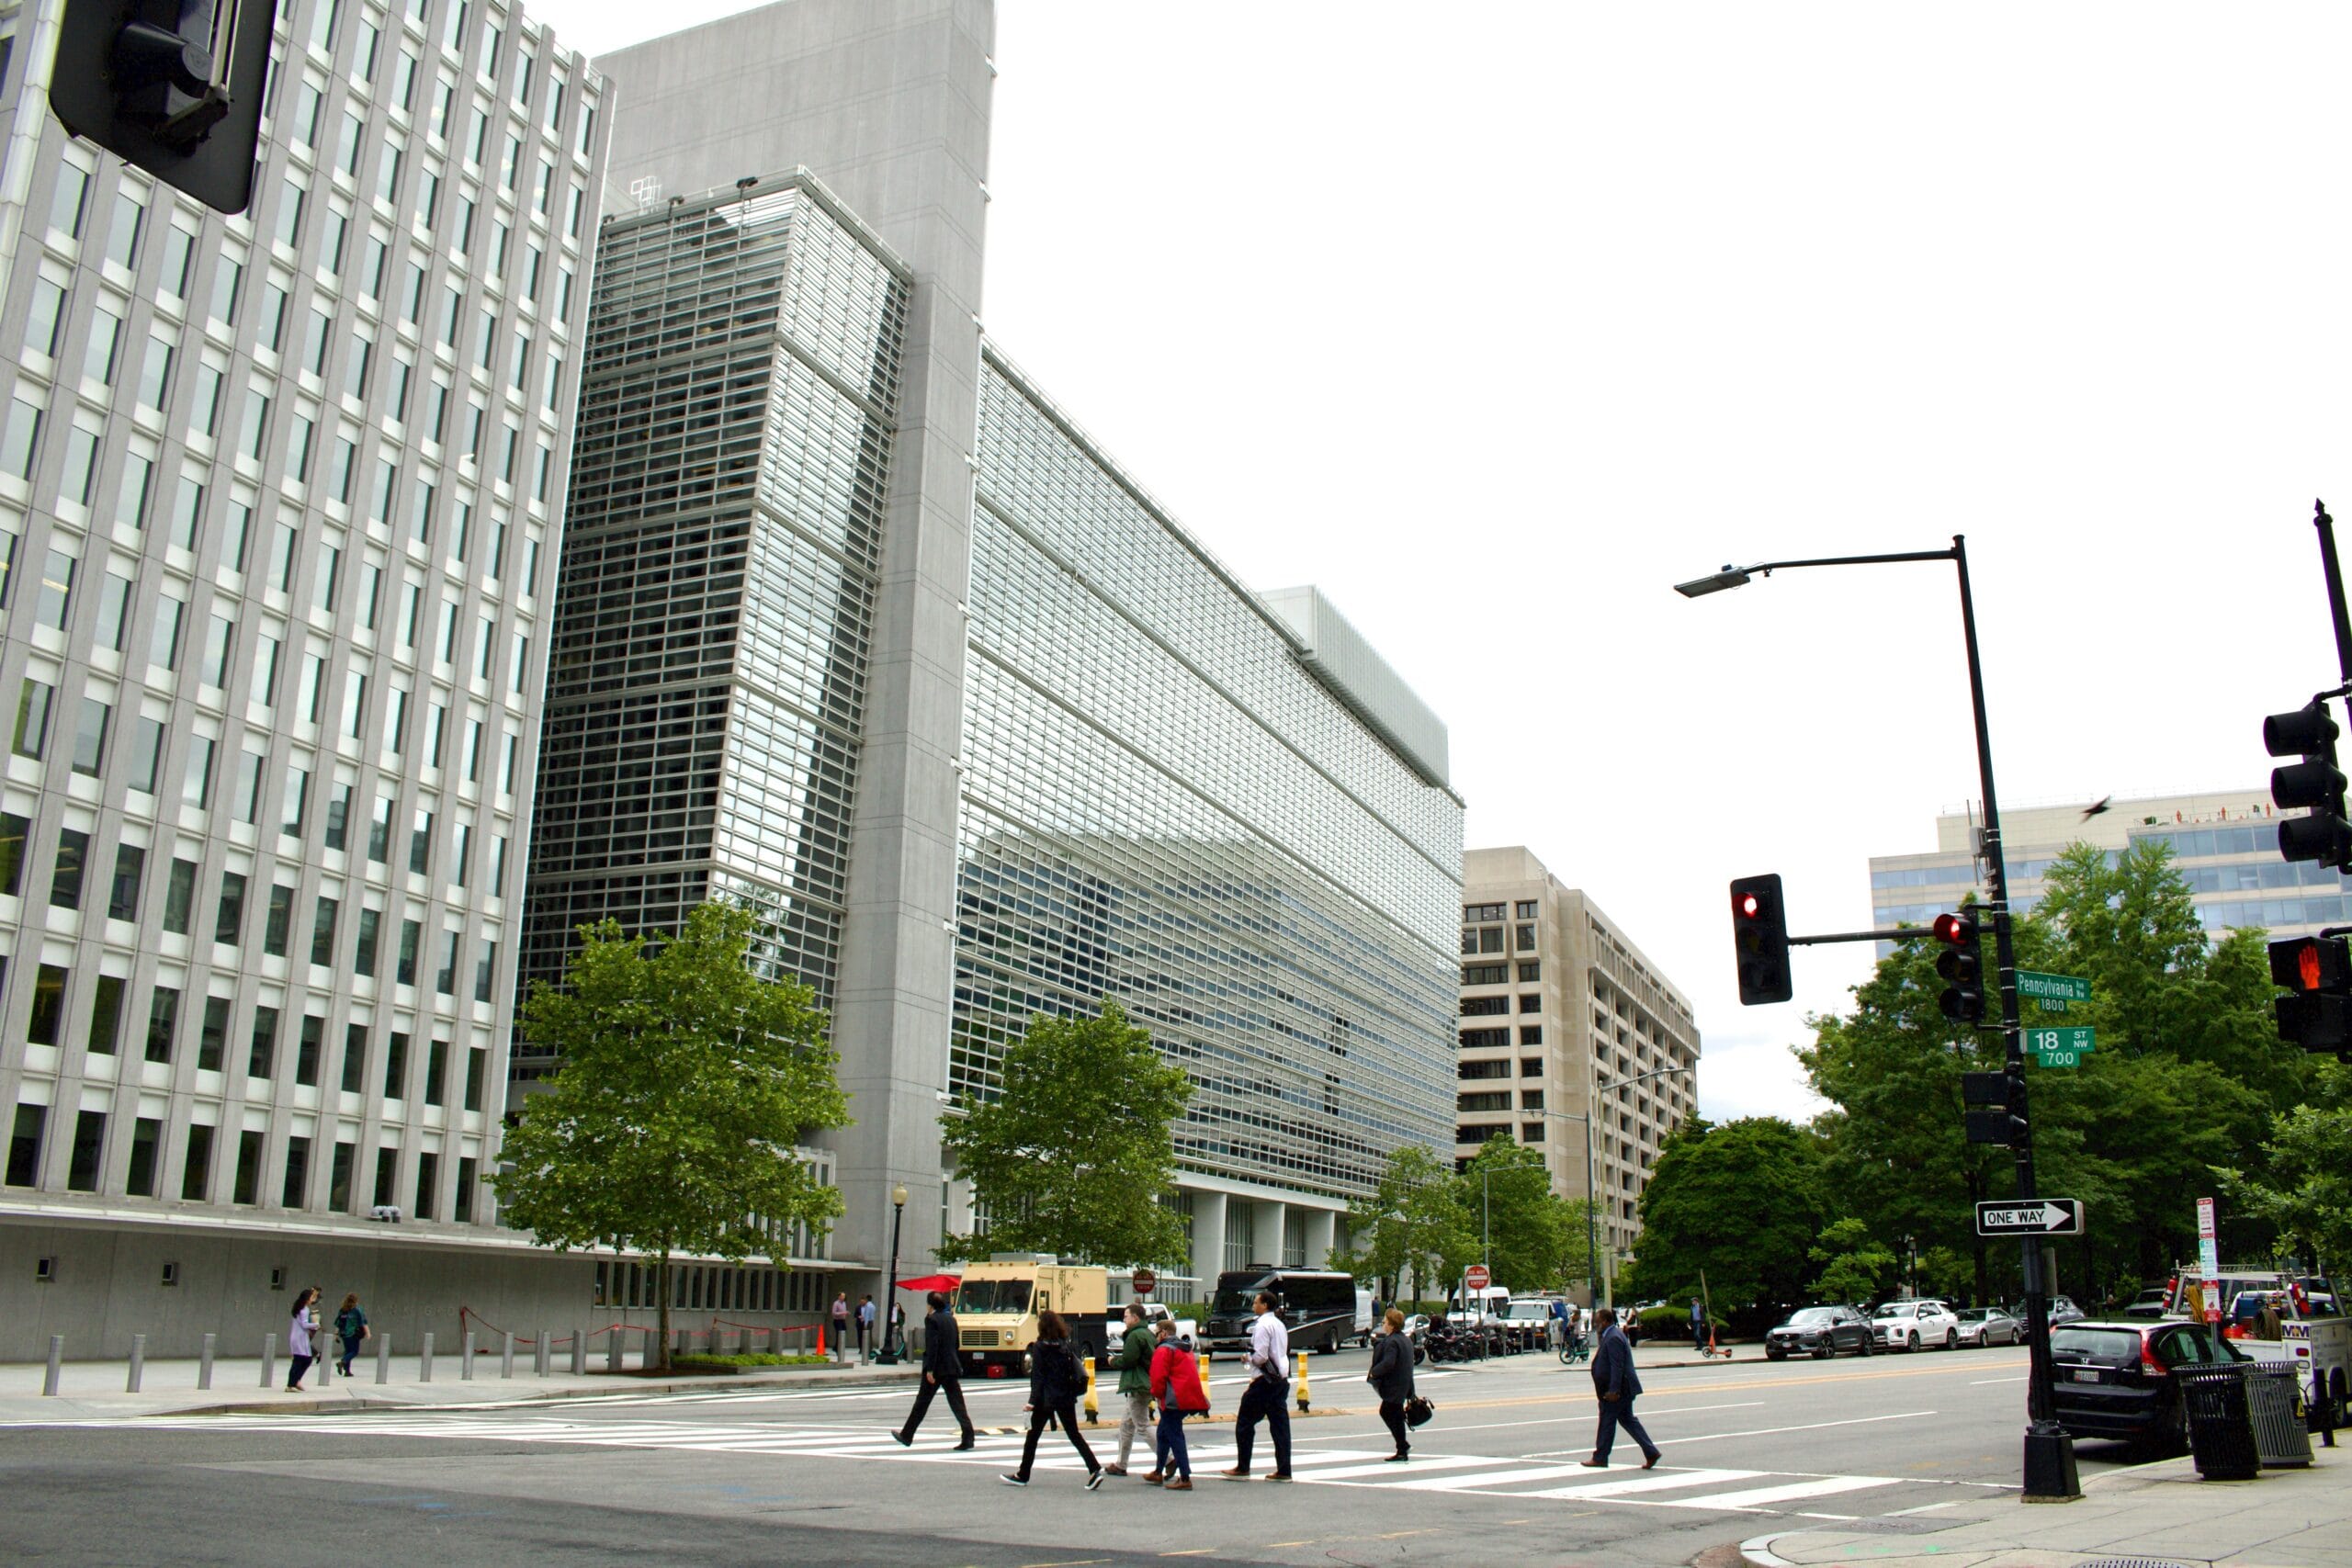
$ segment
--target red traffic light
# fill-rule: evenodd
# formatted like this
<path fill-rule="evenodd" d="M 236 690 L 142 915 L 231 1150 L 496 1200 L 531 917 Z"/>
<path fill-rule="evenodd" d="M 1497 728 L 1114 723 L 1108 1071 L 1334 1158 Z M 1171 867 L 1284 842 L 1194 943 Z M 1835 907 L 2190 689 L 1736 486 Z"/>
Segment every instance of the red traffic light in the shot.
<path fill-rule="evenodd" d="M 1758 917 L 1761 910 L 1761 902 L 1756 894 L 1752 893 L 1740 894 L 1736 906 L 1736 913 L 1745 918 L 1751 919 Z"/>
<path fill-rule="evenodd" d="M 2298 952 L 2297 965 L 2299 988 L 2304 991 L 2317 990 L 2322 986 L 2322 966 L 2316 945 L 2306 945 Z"/>
<path fill-rule="evenodd" d="M 2267 944 L 2271 977 L 2275 985 L 2302 995 L 2352 992 L 2352 953 L 2342 937 L 2319 937 L 2285 938 Z"/>
<path fill-rule="evenodd" d="M 1935 940 L 1951 944 L 1957 945 L 1973 941 L 1977 933 L 1977 923 L 1972 916 L 1962 913 L 1945 913 L 1936 917 L 1929 927 Z"/>

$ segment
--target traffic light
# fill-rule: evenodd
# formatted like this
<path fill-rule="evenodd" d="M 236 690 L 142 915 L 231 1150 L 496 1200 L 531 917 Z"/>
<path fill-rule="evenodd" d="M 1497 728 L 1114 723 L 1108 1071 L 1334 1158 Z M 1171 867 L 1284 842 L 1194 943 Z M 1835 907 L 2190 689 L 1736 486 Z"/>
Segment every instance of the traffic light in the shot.
<path fill-rule="evenodd" d="M 2025 1097 L 2023 1081 L 2005 1071 L 1969 1072 L 1962 1074 L 1963 1113 L 1966 1142 L 2008 1146 L 2021 1140 L 2029 1126 L 2022 1111 Z"/>
<path fill-rule="evenodd" d="M 1788 933 L 1780 876 L 1776 874 L 1736 879 L 1730 885 L 1740 1001 L 1744 1006 L 1784 1002 L 1792 998 Z"/>
<path fill-rule="evenodd" d="M 2268 953 L 2272 980 L 2290 993 L 2274 1001 L 2274 1014 L 2279 1038 L 2309 1051 L 2344 1053 L 2352 1050 L 2352 956 L 2343 937 L 2312 936 L 2270 942 Z"/>
<path fill-rule="evenodd" d="M 2324 703 L 2316 699 L 2304 708 L 2267 716 L 2262 728 L 2266 749 L 2274 757 L 2300 756 L 2300 761 L 2273 769 L 2270 794 L 2280 809 L 2310 808 L 2306 816 L 2281 819 L 2278 828 L 2280 850 L 2286 861 L 2313 861 L 2344 871 L 2352 871 L 2352 822 L 2347 822 L 2345 776 L 2337 768 L 2335 746 L 2339 731 Z"/>
<path fill-rule="evenodd" d="M 243 212 L 251 199 L 274 11 L 273 0 L 67 0 L 60 24 L 50 90 L 51 106 L 64 127 L 222 212 Z"/>
<path fill-rule="evenodd" d="M 1939 1001 L 1944 1016 L 1956 1022 L 1975 1025 L 1983 1020 L 1984 998 L 1982 984 L 1982 962 L 1978 941 L 1978 926 L 1973 915 L 1965 911 L 1939 915 L 1930 926 L 1933 937 L 1946 947 L 1936 960 L 1936 972 L 1947 981 L 1947 987 Z"/>

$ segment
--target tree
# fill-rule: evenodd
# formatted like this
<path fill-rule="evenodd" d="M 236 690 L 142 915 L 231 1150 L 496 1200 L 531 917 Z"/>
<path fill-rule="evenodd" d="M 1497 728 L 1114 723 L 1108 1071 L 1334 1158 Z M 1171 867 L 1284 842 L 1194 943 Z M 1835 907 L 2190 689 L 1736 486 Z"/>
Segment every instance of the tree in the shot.
<path fill-rule="evenodd" d="M 560 985 L 535 983 L 522 1010 L 521 1029 L 533 1046 L 560 1059 L 544 1091 L 526 1097 L 503 1147 L 507 1169 L 492 1179 L 508 1220 L 558 1248 L 600 1246 L 650 1255 L 660 1311 L 661 1367 L 669 1366 L 671 1257 L 680 1251 L 733 1259 L 775 1248 L 775 1236 L 796 1224 L 821 1229 L 842 1211 L 840 1198 L 794 1152 L 809 1131 L 850 1121 L 823 1033 L 827 1021 L 806 985 L 756 976 L 746 966 L 757 923 L 746 909 L 709 902 L 690 912 L 681 931 L 649 955 L 644 936 L 625 936 L 615 920 L 587 928 Z"/>
<path fill-rule="evenodd" d="M 1895 1255 L 1871 1237 L 1863 1222 L 1849 1216 L 1826 1226 L 1816 1243 L 1807 1250 L 1809 1258 L 1823 1269 L 1811 1286 L 1812 1296 L 1822 1302 L 1866 1304 L 1875 1300 L 1895 1270 Z"/>
<path fill-rule="evenodd" d="M 2318 1104 L 2302 1104 L 2274 1117 L 2263 1149 L 2267 1169 L 2250 1177 L 2231 1167 L 2215 1168 L 2231 1202 L 2272 1228 L 2288 1248 L 2303 1251 L 2313 1267 L 2341 1273 L 2352 1261 L 2352 1073 L 2330 1066 L 2322 1078 Z"/>
<path fill-rule="evenodd" d="M 1823 1193 L 1823 1147 L 1817 1134 L 1777 1117 L 1756 1117 L 1716 1125 L 1694 1117 L 1663 1140 L 1655 1170 L 1641 1200 L 1642 1232 L 1632 1274 L 1620 1289 L 1675 1300 L 1702 1295 L 1702 1278 L 1719 1317 L 1751 1310 L 1778 1312 L 1804 1301 L 1810 1276 L 1808 1255 L 1828 1217 Z"/>
<path fill-rule="evenodd" d="M 1462 1206 L 1482 1245 L 1478 1255 L 1490 1256 L 1495 1283 L 1521 1292 L 1559 1289 L 1570 1270 L 1571 1252 L 1579 1273 L 1585 1258 L 1586 1238 L 1581 1210 L 1555 1195 L 1541 1152 L 1517 1144 L 1507 1132 L 1492 1134 L 1459 1177 Z"/>
<path fill-rule="evenodd" d="M 944 1140 L 987 1221 L 971 1235 L 950 1236 L 938 1251 L 942 1258 L 970 1258 L 994 1249 L 1043 1251 L 1091 1262 L 1183 1267 L 1190 1256 L 1182 1218 L 1161 1199 L 1173 1191 L 1173 1124 L 1193 1092 L 1187 1074 L 1161 1058 L 1146 1030 L 1130 1024 L 1119 1005 L 1105 998 L 1099 1017 L 1034 1017 L 1023 1037 L 1006 1047 L 997 1096 L 963 1099 L 942 1120 Z"/>
<path fill-rule="evenodd" d="M 1396 1148 L 1374 1194 L 1349 1208 L 1349 1231 L 1362 1250 L 1350 1254 L 1333 1253 L 1331 1265 L 1365 1281 L 1385 1281 L 1383 1294 L 1394 1300 L 1403 1295 L 1408 1274 L 1418 1298 L 1434 1282 L 1442 1291 L 1474 1256 L 1475 1233 L 1463 1207 L 1456 1173 L 1426 1146 L 1408 1144 Z"/>

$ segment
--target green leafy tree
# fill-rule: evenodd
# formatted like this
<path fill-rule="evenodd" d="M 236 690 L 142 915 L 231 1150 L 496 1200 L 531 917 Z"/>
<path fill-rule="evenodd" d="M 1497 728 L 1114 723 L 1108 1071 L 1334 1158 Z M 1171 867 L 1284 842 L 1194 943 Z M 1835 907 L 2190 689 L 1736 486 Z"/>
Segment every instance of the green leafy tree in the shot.
<path fill-rule="evenodd" d="M 1494 1283 L 1521 1292 L 1559 1289 L 1569 1271 L 1572 1248 L 1577 1273 L 1583 1273 L 1586 1237 L 1581 1209 L 1556 1196 L 1541 1152 L 1517 1144 L 1507 1132 L 1491 1135 L 1459 1176 L 1461 1203 L 1481 1242 L 1477 1256 L 1491 1256 Z"/>
<path fill-rule="evenodd" d="M 1811 1286 L 1812 1295 L 1820 1302 L 1867 1304 L 1877 1298 L 1895 1271 L 1896 1258 L 1893 1252 L 1871 1238 L 1862 1220 L 1848 1217 L 1831 1223 L 1808 1250 L 1808 1258 L 1822 1269 Z"/>
<path fill-rule="evenodd" d="M 1462 1203 L 1460 1184 L 1451 1166 L 1424 1145 L 1408 1144 L 1395 1149 L 1374 1193 L 1349 1209 L 1349 1230 L 1357 1250 L 1333 1253 L 1330 1265 L 1365 1281 L 1383 1281 L 1381 1294 L 1392 1300 L 1402 1295 L 1408 1280 L 1418 1297 L 1427 1296 L 1433 1284 L 1441 1292 L 1475 1256 L 1475 1231 Z"/>
<path fill-rule="evenodd" d="M 2352 1262 L 2352 1072 L 2329 1065 L 2322 1074 L 2314 1104 L 2302 1104 L 2274 1117 L 2262 1149 L 2266 1168 L 2250 1176 L 2233 1167 L 2216 1168 L 2228 1201 L 2272 1229 L 2287 1249 L 2301 1251 L 2315 1265 L 2340 1273 Z"/>
<path fill-rule="evenodd" d="M 736 1259 L 772 1248 L 775 1231 L 800 1223 L 820 1230 L 842 1212 L 841 1199 L 794 1152 L 810 1130 L 848 1124 L 847 1108 L 810 989 L 794 981 L 758 976 L 747 964 L 757 924 L 749 911 L 712 902 L 697 908 L 655 953 L 611 920 L 586 929 L 560 985 L 535 983 L 522 1010 L 521 1031 L 534 1047 L 560 1059 L 544 1091 L 526 1097 L 503 1144 L 504 1172 L 492 1179 L 508 1221 L 556 1247 L 605 1247 L 653 1258 L 662 1368 L 669 1364 L 671 1257 L 678 1251 Z"/>
<path fill-rule="evenodd" d="M 1193 1092 L 1184 1070 L 1163 1060 L 1146 1030 L 1130 1024 L 1117 1003 L 1105 999 L 1099 1017 L 1034 1017 L 1023 1039 L 1007 1046 L 996 1096 L 966 1097 L 943 1119 L 944 1139 L 987 1218 L 984 1229 L 948 1238 L 938 1253 L 944 1258 L 969 1258 L 994 1249 L 1045 1252 L 1100 1263 L 1182 1267 L 1190 1254 L 1182 1218 L 1162 1199 L 1173 1191 L 1173 1125 Z"/>
<path fill-rule="evenodd" d="M 1698 1118 L 1686 1122 L 1662 1141 L 1656 1168 L 1641 1200 L 1642 1232 L 1634 1269 L 1620 1290 L 1679 1301 L 1702 1294 L 1702 1283 L 1720 1317 L 1757 1310 L 1777 1312 L 1804 1301 L 1811 1277 L 1809 1252 L 1830 1218 L 1823 1194 L 1824 1150 L 1816 1134 L 1777 1117 L 1757 1117 L 1713 1124 Z"/>

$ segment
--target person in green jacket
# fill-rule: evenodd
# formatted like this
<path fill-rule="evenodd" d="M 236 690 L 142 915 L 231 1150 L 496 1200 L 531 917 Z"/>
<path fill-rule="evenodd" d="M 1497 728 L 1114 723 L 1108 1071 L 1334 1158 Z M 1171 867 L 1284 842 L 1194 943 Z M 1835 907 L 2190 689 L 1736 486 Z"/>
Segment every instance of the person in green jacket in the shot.
<path fill-rule="evenodd" d="M 1112 1364 L 1119 1372 L 1118 1392 L 1125 1405 L 1119 1427 L 1119 1450 L 1116 1462 L 1105 1467 L 1107 1475 L 1125 1476 L 1133 1444 L 1140 1432 L 1148 1445 L 1152 1441 L 1150 1365 L 1156 1343 L 1139 1305 L 1129 1303 L 1125 1310 L 1123 1337 Z"/>

